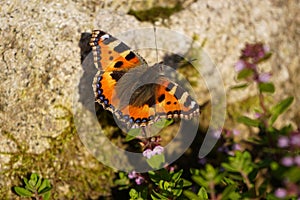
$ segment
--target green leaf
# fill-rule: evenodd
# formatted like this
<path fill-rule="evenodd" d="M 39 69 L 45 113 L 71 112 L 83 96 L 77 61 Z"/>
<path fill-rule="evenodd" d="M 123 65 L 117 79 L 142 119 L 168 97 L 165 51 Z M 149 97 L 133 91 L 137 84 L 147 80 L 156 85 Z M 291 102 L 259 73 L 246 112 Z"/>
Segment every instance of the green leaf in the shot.
<path fill-rule="evenodd" d="M 48 179 L 44 179 L 42 182 L 41 186 L 38 188 L 38 194 L 42 194 L 51 190 L 52 188 L 49 180 Z"/>
<path fill-rule="evenodd" d="M 165 159 L 164 154 L 160 154 L 158 155 L 154 155 L 150 158 L 146 160 L 150 167 L 152 167 L 152 169 L 158 169 L 162 168 L 165 163 Z"/>
<path fill-rule="evenodd" d="M 292 167 L 284 173 L 284 177 L 285 177 L 290 181 L 296 183 L 299 181 L 300 181 L 300 168 L 298 167 Z"/>
<path fill-rule="evenodd" d="M 192 182 L 189 181 L 185 179 L 181 178 L 182 181 L 183 179 L 183 187 L 188 187 L 192 185 Z"/>
<path fill-rule="evenodd" d="M 223 163 L 221 164 L 227 171 L 234 172 L 244 173 L 248 175 L 253 169 L 253 165 L 251 157 L 251 154 L 248 152 L 247 151 L 243 152 L 236 151 L 236 155 L 234 156 L 229 157 L 229 163 Z"/>
<path fill-rule="evenodd" d="M 208 183 L 205 179 L 200 176 L 199 176 L 193 175 L 195 176 L 191 176 L 191 177 L 194 182 L 200 186 L 204 186 L 206 189 L 208 187 Z"/>
<path fill-rule="evenodd" d="M 32 182 L 33 183 L 35 184 L 32 186 L 35 186 L 39 178 L 38 174 L 34 173 L 32 173 L 30 177 L 30 179 Z"/>
<path fill-rule="evenodd" d="M 191 191 L 189 190 L 185 190 L 183 191 L 184 197 L 185 195 L 188 199 L 193 200 L 201 200 L 201 198 Z"/>
<path fill-rule="evenodd" d="M 45 193 L 41 196 L 43 196 L 43 200 L 50 200 L 51 195 L 51 191 L 49 191 Z"/>
<path fill-rule="evenodd" d="M 35 188 L 36 182 L 35 180 L 29 180 L 28 184 L 29 182 L 29 186 L 32 186 L 30 187 Z"/>
<path fill-rule="evenodd" d="M 30 181 L 28 181 L 28 185 L 25 185 L 25 188 L 33 193 L 37 192 L 36 191 L 36 188 L 32 186 L 31 187 Z"/>
<path fill-rule="evenodd" d="M 200 170 L 198 169 L 191 168 L 190 171 L 191 174 L 194 175 L 200 175 Z"/>
<path fill-rule="evenodd" d="M 172 191 L 173 196 L 175 196 L 179 197 L 182 193 L 183 192 L 182 188 L 178 189 L 177 188 L 173 188 Z"/>
<path fill-rule="evenodd" d="M 129 182 L 130 182 L 128 177 L 123 177 L 119 179 L 116 179 L 114 182 L 114 184 L 119 186 L 119 190 L 120 188 L 120 186 L 129 186 Z M 126 187 L 125 188 L 123 187 L 121 188 L 125 189 Z"/>
<path fill-rule="evenodd" d="M 248 83 L 244 83 L 242 84 L 236 85 L 231 87 L 230 89 L 234 90 L 241 89 L 248 87 L 250 85 Z"/>
<path fill-rule="evenodd" d="M 257 61 L 257 64 L 265 61 L 269 59 L 272 55 L 272 53 L 270 52 L 268 53 L 266 53 L 264 57 Z"/>
<path fill-rule="evenodd" d="M 275 91 L 275 87 L 273 83 L 259 83 L 258 85 L 260 92 L 274 93 Z"/>
<path fill-rule="evenodd" d="M 158 121 L 153 125 L 156 126 L 157 128 L 161 128 L 160 129 L 168 126 L 173 123 L 173 120 L 171 119 L 162 119 Z"/>
<path fill-rule="evenodd" d="M 237 122 L 242 123 L 248 126 L 259 127 L 260 123 L 260 121 L 255 119 L 252 119 L 248 117 L 244 116 L 241 116 L 237 118 Z"/>
<path fill-rule="evenodd" d="M 24 176 L 23 180 L 25 184 L 25 187 L 28 191 L 29 190 L 34 193 L 36 190 L 33 186 L 30 185 L 32 184 L 30 184 L 28 179 L 25 177 Z"/>
<path fill-rule="evenodd" d="M 208 195 L 206 189 L 203 187 L 202 186 L 199 190 L 197 195 L 199 196 L 201 200 L 207 200 L 208 199 Z"/>
<path fill-rule="evenodd" d="M 42 178 L 40 177 L 38 177 L 38 180 L 35 186 L 36 189 L 40 187 L 42 182 Z"/>
<path fill-rule="evenodd" d="M 243 79 L 244 79 L 252 75 L 253 74 L 253 70 L 246 68 L 242 70 L 238 73 L 237 79 L 240 79 L 238 80 Z"/>
<path fill-rule="evenodd" d="M 23 180 L 25 184 L 25 185 L 29 185 L 28 180 L 25 176 L 23 179 Z"/>
<path fill-rule="evenodd" d="M 141 134 L 142 129 L 140 128 L 134 128 L 132 129 L 128 132 L 126 136 L 125 141 L 128 142 L 134 139 L 139 135 Z"/>
<path fill-rule="evenodd" d="M 270 124 L 273 125 L 273 124 L 279 116 L 281 114 L 291 105 L 294 99 L 294 97 L 289 97 L 283 100 L 273 107 L 271 109 L 271 111 L 270 109 L 272 115 L 270 119 Z"/>
<path fill-rule="evenodd" d="M 160 180 L 159 183 L 159 188 L 165 190 L 167 190 L 170 184 L 169 183 L 169 182 L 162 180 Z"/>
<path fill-rule="evenodd" d="M 129 192 L 129 197 L 130 195 L 131 199 L 137 199 L 139 195 L 138 196 L 138 192 L 134 189 L 132 188 Z"/>
<path fill-rule="evenodd" d="M 45 188 L 38 193 L 39 194 L 43 194 L 50 191 L 52 188 L 53 187 L 47 187 Z"/>
<path fill-rule="evenodd" d="M 183 169 L 181 169 L 181 170 L 175 173 L 173 173 L 171 177 L 173 181 L 177 182 L 180 178 L 183 172 Z"/>
<path fill-rule="evenodd" d="M 169 198 L 165 196 L 160 194 L 154 190 L 151 191 L 155 194 L 151 194 L 151 198 L 154 200 L 168 200 Z"/>
<path fill-rule="evenodd" d="M 236 192 L 235 191 L 237 187 L 237 185 L 229 185 L 229 187 L 228 185 L 222 193 L 222 200 L 231 199 L 240 199 L 240 195 Z"/>
<path fill-rule="evenodd" d="M 33 193 L 26 189 L 21 187 L 16 186 L 15 188 L 14 186 L 14 190 L 19 196 L 26 197 L 30 197 L 34 194 Z"/>

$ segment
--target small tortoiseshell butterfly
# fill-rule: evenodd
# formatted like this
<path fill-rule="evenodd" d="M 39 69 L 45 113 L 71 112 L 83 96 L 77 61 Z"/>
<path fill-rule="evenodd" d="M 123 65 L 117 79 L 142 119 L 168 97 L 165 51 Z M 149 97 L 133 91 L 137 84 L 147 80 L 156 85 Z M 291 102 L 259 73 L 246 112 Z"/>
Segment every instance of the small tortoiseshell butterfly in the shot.
<path fill-rule="evenodd" d="M 98 70 L 93 82 L 93 88 L 95 97 L 95 101 L 99 103 L 105 109 L 113 113 L 117 118 L 120 121 L 130 128 L 146 126 L 156 121 L 161 118 L 178 118 L 189 119 L 195 116 L 199 115 L 199 106 L 197 103 L 185 89 L 169 79 L 167 76 L 161 73 L 162 64 L 156 64 L 149 67 L 145 60 L 137 53 L 132 50 L 125 44 L 109 34 L 100 30 L 93 30 L 90 44 L 93 52 L 94 62 Z"/>

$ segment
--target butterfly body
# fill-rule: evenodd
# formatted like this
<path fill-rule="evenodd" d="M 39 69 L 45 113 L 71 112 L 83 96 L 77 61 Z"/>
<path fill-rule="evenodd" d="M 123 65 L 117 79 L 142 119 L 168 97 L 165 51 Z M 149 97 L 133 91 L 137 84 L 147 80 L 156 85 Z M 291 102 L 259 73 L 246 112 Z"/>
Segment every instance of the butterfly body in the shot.
<path fill-rule="evenodd" d="M 159 63 L 149 67 L 146 62 L 141 56 L 132 50 L 125 44 L 104 31 L 94 29 L 90 42 L 93 52 L 94 62 L 98 70 L 93 82 L 93 88 L 95 97 L 95 101 L 99 103 L 105 109 L 113 113 L 117 119 L 131 128 L 149 125 L 161 118 L 178 118 L 189 119 L 199 114 L 199 106 L 187 91 L 169 78 L 164 70 L 164 65 Z"/>

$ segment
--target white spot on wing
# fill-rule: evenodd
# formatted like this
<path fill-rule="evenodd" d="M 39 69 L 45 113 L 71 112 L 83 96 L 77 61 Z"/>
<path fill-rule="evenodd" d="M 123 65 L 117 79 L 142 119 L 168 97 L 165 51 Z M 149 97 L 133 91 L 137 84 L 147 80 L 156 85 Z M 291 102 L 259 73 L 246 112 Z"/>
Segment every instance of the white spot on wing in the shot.
<path fill-rule="evenodd" d="M 190 108 L 194 108 L 196 104 L 196 102 L 194 101 L 192 101 L 190 107 Z"/>
<path fill-rule="evenodd" d="M 107 34 L 105 34 L 101 36 L 101 39 L 104 40 L 109 38 L 110 36 Z"/>

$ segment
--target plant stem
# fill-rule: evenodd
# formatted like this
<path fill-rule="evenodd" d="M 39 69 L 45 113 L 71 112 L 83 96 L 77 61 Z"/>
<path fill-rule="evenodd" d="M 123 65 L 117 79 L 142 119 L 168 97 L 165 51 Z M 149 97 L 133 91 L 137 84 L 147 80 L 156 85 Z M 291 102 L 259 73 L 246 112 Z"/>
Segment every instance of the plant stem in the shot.
<path fill-rule="evenodd" d="M 249 191 L 252 187 L 251 183 L 247 175 L 248 174 L 246 174 L 242 171 L 240 172 L 242 176 L 244 179 L 245 183 L 247 186 L 247 187 Z"/>
<path fill-rule="evenodd" d="M 213 181 L 212 180 L 209 184 L 209 186 L 211 194 L 211 200 L 217 200 L 215 192 L 214 187 L 215 186 Z"/>
<path fill-rule="evenodd" d="M 264 124 L 264 128 L 268 138 L 269 146 L 273 147 L 273 140 L 269 132 L 270 131 L 267 131 L 269 125 L 268 120 L 268 111 L 264 103 L 264 99 L 265 100 L 263 95 L 261 91 L 259 94 L 259 97 L 260 105 L 263 111 L 263 114 L 262 119 Z"/>

